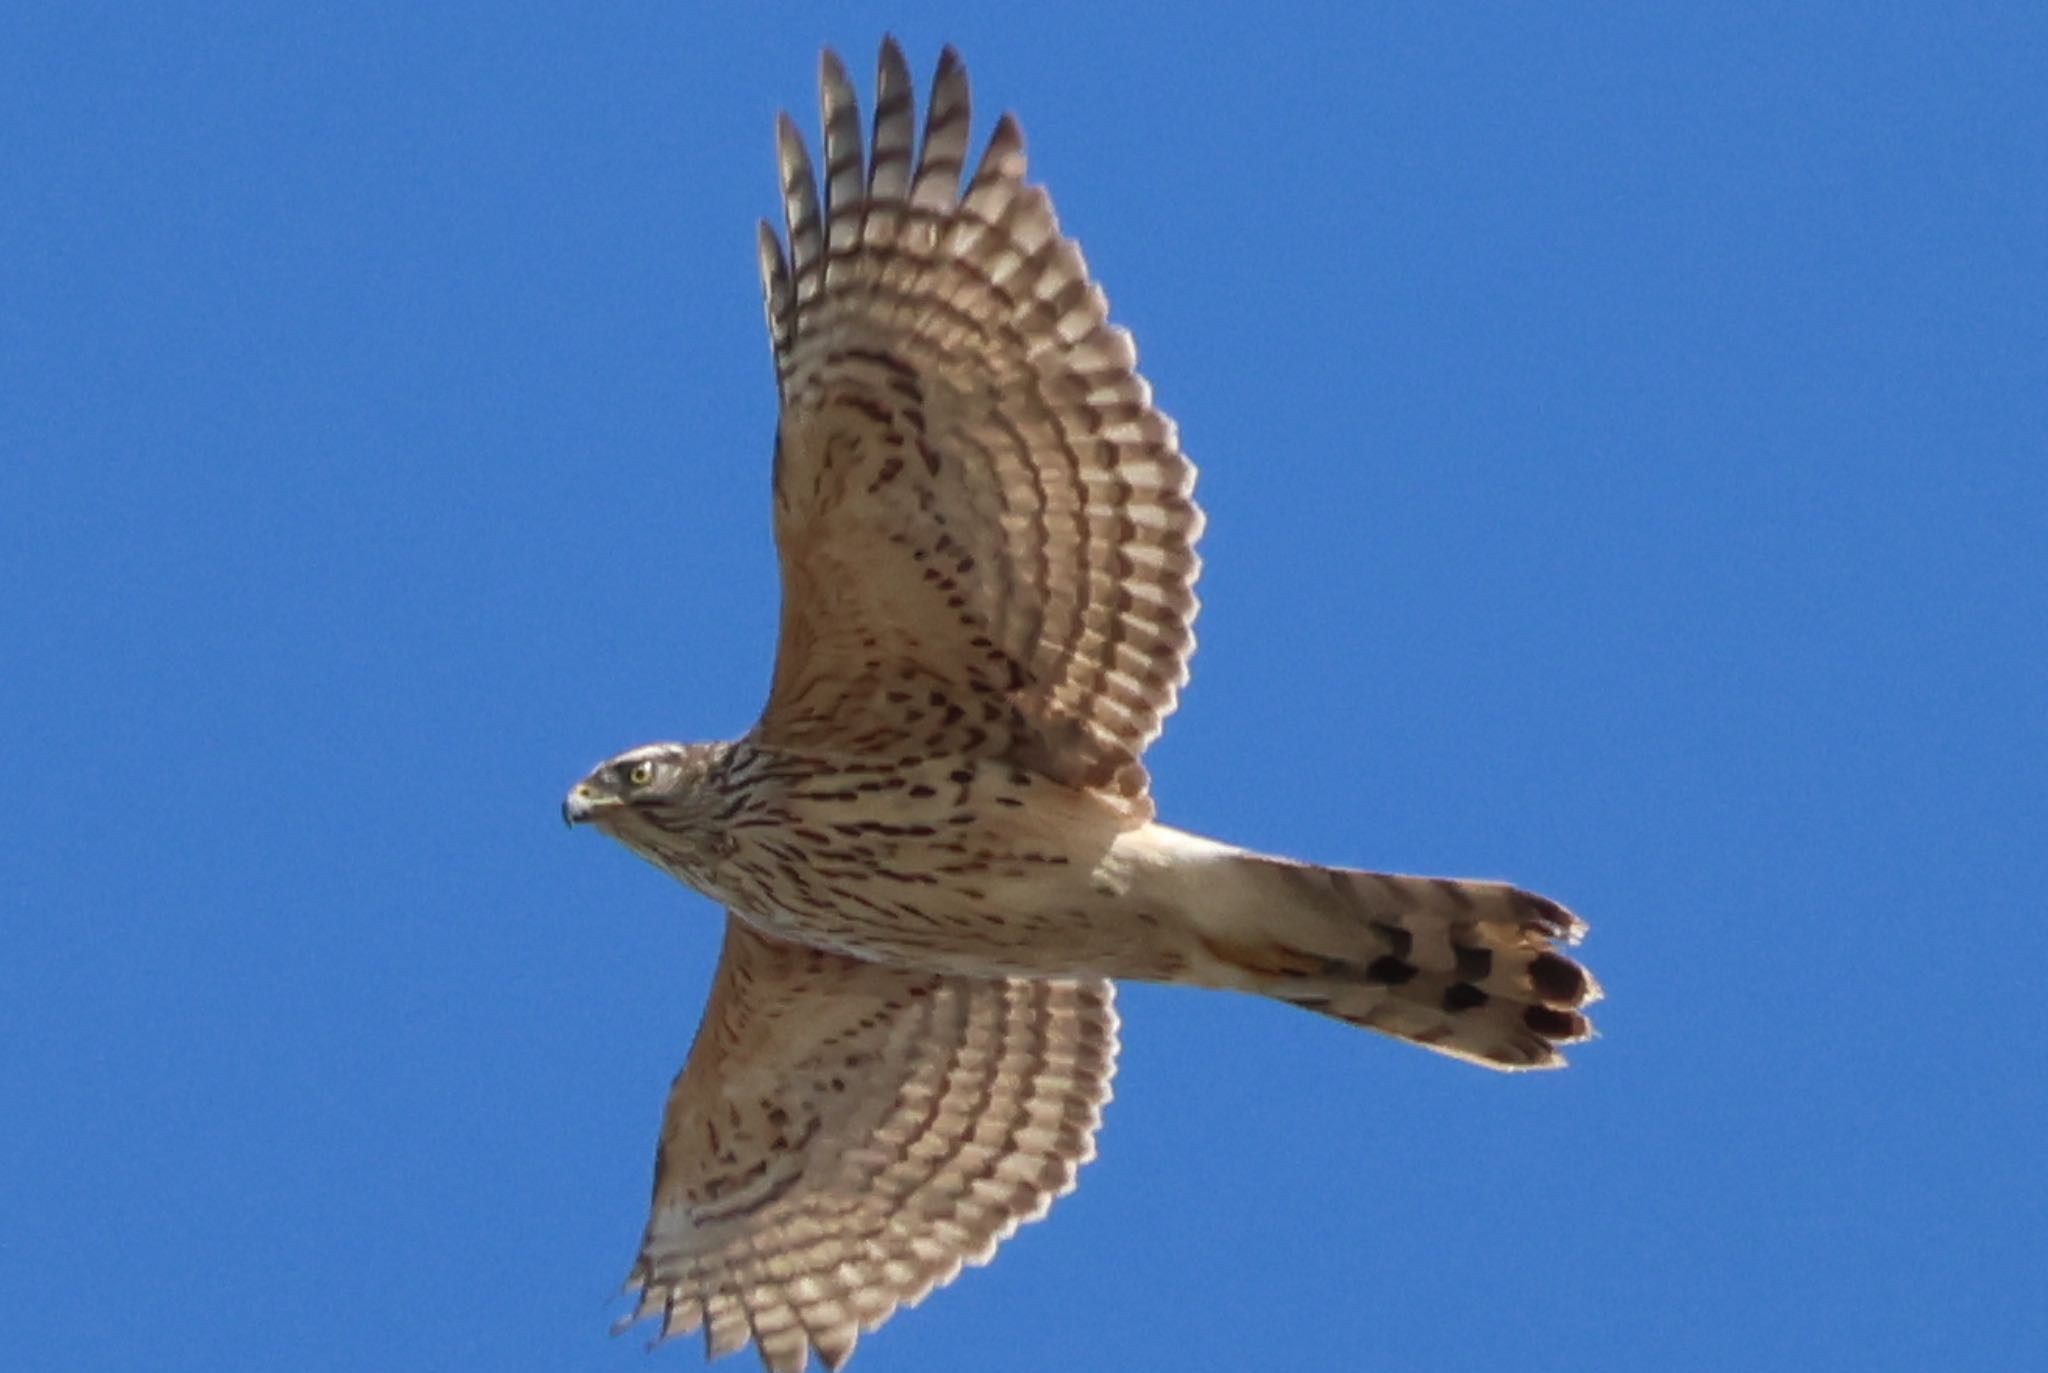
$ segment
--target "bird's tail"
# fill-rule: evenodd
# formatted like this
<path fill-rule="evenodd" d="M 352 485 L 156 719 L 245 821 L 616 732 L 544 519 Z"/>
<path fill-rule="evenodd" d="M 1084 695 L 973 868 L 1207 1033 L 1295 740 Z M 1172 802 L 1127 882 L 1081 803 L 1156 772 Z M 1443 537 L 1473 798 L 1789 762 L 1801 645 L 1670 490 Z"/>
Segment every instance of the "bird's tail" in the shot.
<path fill-rule="evenodd" d="M 1204 980 L 1256 992 L 1487 1066 L 1505 1069 L 1555 1067 L 1564 1063 L 1559 1047 L 1590 1038 L 1592 1031 L 1583 1009 L 1601 996 L 1592 975 L 1557 947 L 1578 940 L 1584 924 L 1558 903 L 1503 883 L 1403 876 L 1306 864 L 1240 850 L 1171 832 L 1177 895 L 1197 944 L 1212 963 Z"/>

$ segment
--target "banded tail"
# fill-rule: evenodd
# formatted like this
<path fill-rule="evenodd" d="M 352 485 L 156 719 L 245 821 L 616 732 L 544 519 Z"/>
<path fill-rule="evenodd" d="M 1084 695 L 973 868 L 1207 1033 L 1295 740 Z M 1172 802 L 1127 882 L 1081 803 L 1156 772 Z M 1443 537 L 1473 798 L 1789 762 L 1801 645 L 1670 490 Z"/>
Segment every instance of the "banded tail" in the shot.
<path fill-rule="evenodd" d="M 1253 853 L 1154 825 L 1140 832 L 1152 859 L 1140 883 L 1171 899 L 1207 960 L 1197 959 L 1196 978 L 1208 984 L 1252 991 L 1496 1069 L 1562 1067 L 1560 1048 L 1593 1035 L 1583 1010 L 1602 995 L 1588 971 L 1558 949 L 1580 938 L 1586 926 L 1558 903 L 1505 883 L 1406 876 L 1324 867 Z"/>

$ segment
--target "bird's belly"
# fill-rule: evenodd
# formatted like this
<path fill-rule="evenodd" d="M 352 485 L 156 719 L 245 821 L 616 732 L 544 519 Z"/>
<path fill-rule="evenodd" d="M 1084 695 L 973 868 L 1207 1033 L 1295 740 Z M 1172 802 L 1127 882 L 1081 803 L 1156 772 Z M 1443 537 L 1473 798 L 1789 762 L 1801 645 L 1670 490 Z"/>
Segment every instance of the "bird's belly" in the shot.
<path fill-rule="evenodd" d="M 874 961 L 934 968 L 974 976 L 1161 976 L 1169 973 L 1156 917 L 1129 896 L 1110 857 L 1113 840 L 1129 823 L 1110 803 L 1000 763 L 948 760 L 878 775 L 865 771 L 804 779 L 729 830 L 729 855 L 720 875 L 737 915 L 772 935 Z"/>

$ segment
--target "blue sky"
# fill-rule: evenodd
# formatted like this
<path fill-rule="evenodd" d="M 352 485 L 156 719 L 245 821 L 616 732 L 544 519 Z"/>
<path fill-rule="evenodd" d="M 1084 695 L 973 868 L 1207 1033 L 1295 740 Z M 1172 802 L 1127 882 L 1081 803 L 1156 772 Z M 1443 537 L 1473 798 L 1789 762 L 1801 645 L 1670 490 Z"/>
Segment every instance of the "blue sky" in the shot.
<path fill-rule="evenodd" d="M 0 34 L 0 762 L 14 802 L 0 855 L 0 1359 L 21 1369 L 694 1369 L 700 1355 L 604 1334 L 639 1232 L 662 1094 L 692 1035 L 719 925 L 709 905 L 555 814 L 562 791 L 595 759 L 642 740 L 738 733 L 764 693 L 776 600 L 765 491 L 773 405 L 750 237 L 774 203 L 769 129 L 779 106 L 813 126 L 816 48 L 838 45 L 864 84 L 884 28 L 926 74 L 945 40 L 967 57 L 982 117 L 1010 107 L 1196 462 L 1211 522 L 1194 684 L 1151 761 L 1164 816 L 1186 827 L 1329 862 L 1521 880 L 1587 917 L 1604 1033 L 1565 1074 L 1502 1079 L 1283 1008 L 1220 995 L 1129 989 L 1119 1093 L 1083 1187 L 1001 1255 L 861 1347 L 855 1368 L 2014 1368 L 2047 1345 L 2042 855 L 2048 816 L 2048 12 L 2037 6 L 1272 4 L 1256 8 L 912 5 L 95 5 L 10 7 Z"/>

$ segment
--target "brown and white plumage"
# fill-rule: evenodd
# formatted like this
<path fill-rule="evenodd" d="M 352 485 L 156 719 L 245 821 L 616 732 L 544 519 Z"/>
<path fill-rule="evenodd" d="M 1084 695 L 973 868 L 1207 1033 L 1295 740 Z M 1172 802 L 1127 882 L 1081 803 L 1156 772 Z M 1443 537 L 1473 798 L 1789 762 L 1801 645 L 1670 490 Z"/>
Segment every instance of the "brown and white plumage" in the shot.
<path fill-rule="evenodd" d="M 1006 115 L 969 173 L 967 76 L 950 49 L 941 58 L 920 143 L 904 58 L 884 42 L 871 141 L 841 63 L 823 56 L 823 182 L 786 115 L 776 133 L 788 241 L 762 226 L 760 260 L 782 410 L 774 462 L 774 526 L 783 572 L 782 628 L 769 700 L 756 729 L 732 744 L 649 744 L 609 760 L 573 789 L 564 808 L 729 909 L 726 941 L 703 1026 L 672 1092 L 660 1142 L 652 1212 L 631 1284 L 665 1336 L 702 1327 L 714 1356 L 751 1342 L 774 1373 L 845 1361 L 857 1339 L 1042 1213 L 1090 1155 L 1116 1052 L 1112 977 L 1253 992 L 1497 1069 L 1556 1067 L 1599 988 L 1560 948 L 1584 927 L 1557 903 L 1503 883 L 1402 876 L 1277 859 L 1156 824 L 1142 757 L 1188 677 L 1200 517 L 1191 468 L 1042 189 L 1026 184 L 1021 135 Z"/>
<path fill-rule="evenodd" d="M 864 159 L 856 97 L 836 56 L 822 60 L 825 159 L 822 198 L 802 138 L 784 115 L 777 138 L 789 243 L 787 255 L 768 224 L 761 227 L 761 267 L 783 409 L 775 467 L 775 525 L 784 574 L 783 627 L 771 697 L 756 736 L 768 744 L 875 756 L 932 752 L 1026 758 L 1052 778 L 1142 801 L 1147 783 L 1139 760 L 1186 681 L 1201 519 L 1172 422 L 1152 406 L 1128 333 L 1107 323 L 1107 305 L 1041 188 L 1027 185 L 1021 133 L 1007 114 L 961 187 L 970 110 L 966 74 L 949 48 L 939 62 L 921 152 L 912 160 L 914 109 L 902 53 L 888 42 L 881 56 L 872 155 Z"/>
<path fill-rule="evenodd" d="M 687 1065 L 674 1084 L 657 1159 L 652 1213 L 632 1280 L 642 1293 L 636 1316 L 659 1316 L 665 1336 L 703 1328 L 714 1356 L 754 1341 L 771 1369 L 801 1367 L 808 1347 L 835 1368 L 849 1355 L 859 1334 L 953 1277 L 963 1263 L 984 1263 L 1019 1223 L 1039 1217 L 1089 1158 L 1112 1071 L 1116 1024 L 1109 983 L 1098 980 L 973 979 L 878 965 L 767 938 L 729 919 L 719 977 Z"/>

